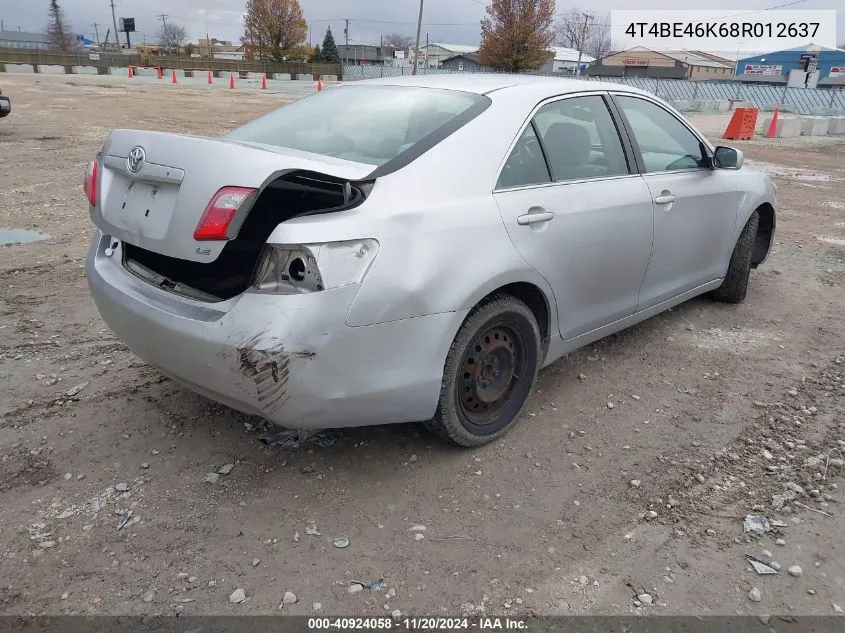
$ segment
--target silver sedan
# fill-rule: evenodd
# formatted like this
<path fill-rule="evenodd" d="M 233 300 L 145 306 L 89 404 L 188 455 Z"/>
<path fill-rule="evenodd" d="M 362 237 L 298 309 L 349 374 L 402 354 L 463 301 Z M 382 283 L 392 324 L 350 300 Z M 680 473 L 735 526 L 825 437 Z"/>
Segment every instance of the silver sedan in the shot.
<path fill-rule="evenodd" d="M 744 300 L 750 270 L 765 261 L 774 239 L 776 208 L 774 187 L 767 176 L 745 167 L 740 150 L 714 146 L 678 112 L 654 96 L 628 87 L 574 80 L 488 75 L 453 75 L 365 81 L 329 89 L 272 112 L 218 139 L 121 129 L 112 132 L 84 178 L 95 234 L 86 265 L 92 295 L 105 322 L 136 354 L 188 388 L 234 408 L 290 428 L 309 429 L 420 421 L 458 445 L 477 446 L 500 436 L 518 420 L 540 369 L 569 352 L 704 293 L 730 303 Z"/>

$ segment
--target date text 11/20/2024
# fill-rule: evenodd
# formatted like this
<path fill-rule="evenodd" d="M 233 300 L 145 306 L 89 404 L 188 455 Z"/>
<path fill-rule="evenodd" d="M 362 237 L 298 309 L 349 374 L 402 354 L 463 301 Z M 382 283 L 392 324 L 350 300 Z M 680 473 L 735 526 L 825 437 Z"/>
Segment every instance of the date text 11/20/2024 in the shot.
<path fill-rule="evenodd" d="M 382 630 L 430 631 L 463 630 L 491 631 L 502 630 L 527 631 L 528 627 L 524 620 L 502 617 L 452 618 L 433 617 L 393 618 L 388 617 L 368 618 L 308 618 L 308 629 L 313 630 L 339 631 Z"/>

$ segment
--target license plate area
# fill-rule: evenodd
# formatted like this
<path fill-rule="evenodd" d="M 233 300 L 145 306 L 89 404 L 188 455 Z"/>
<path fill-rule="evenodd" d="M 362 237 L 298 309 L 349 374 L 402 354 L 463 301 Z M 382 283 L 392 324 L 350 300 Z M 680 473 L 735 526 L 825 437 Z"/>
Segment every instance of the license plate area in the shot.
<path fill-rule="evenodd" d="M 116 173 L 110 195 L 103 211 L 104 219 L 110 224 L 133 234 L 156 240 L 164 239 L 170 224 L 178 195 L 178 185 L 167 183 L 153 183 L 134 180 Z"/>

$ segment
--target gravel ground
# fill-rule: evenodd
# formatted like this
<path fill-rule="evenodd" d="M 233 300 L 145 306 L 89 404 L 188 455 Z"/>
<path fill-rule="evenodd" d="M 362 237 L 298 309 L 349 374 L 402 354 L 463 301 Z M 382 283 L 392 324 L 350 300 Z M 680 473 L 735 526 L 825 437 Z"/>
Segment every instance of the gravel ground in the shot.
<path fill-rule="evenodd" d="M 451 448 L 414 425 L 359 429 L 321 437 L 326 445 L 269 446 L 261 442 L 258 421 L 184 391 L 136 358 L 103 325 L 88 294 L 82 263 L 92 231 L 81 187 L 82 173 L 111 128 L 128 127 L 216 135 L 299 95 L 289 92 L 231 91 L 104 78 L 3 76 L 1 88 L 13 98 L 14 115 L 0 122 L 0 228 L 34 229 L 50 238 L 0 250 L 0 614 L 240 614 L 321 612 L 337 614 L 649 614 L 832 614 L 845 605 L 845 534 L 842 454 L 845 450 L 845 204 L 845 142 L 833 138 L 737 142 L 751 163 L 775 176 L 781 204 L 776 248 L 767 264 L 752 273 L 747 302 L 735 307 L 698 299 L 578 352 L 544 370 L 523 421 L 501 441 L 471 452 Z M 750 513 L 781 522 L 762 535 L 743 534 L 743 518 Z M 782 569 L 777 575 L 756 575 L 743 556 L 749 554 Z M 694 120 L 715 139 L 728 117 L 714 114 Z"/>

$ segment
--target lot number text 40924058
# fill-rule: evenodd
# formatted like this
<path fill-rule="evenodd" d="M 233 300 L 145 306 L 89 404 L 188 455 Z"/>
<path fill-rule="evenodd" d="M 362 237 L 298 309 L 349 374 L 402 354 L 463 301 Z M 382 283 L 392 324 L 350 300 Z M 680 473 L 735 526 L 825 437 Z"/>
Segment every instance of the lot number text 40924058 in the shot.
<path fill-rule="evenodd" d="M 806 37 L 811 38 L 815 36 L 820 26 L 819 22 L 770 23 L 754 22 L 689 23 L 679 22 L 631 22 L 625 30 L 625 34 L 637 38 L 649 36 L 656 38 L 706 37 L 713 38 L 785 38 Z"/>

